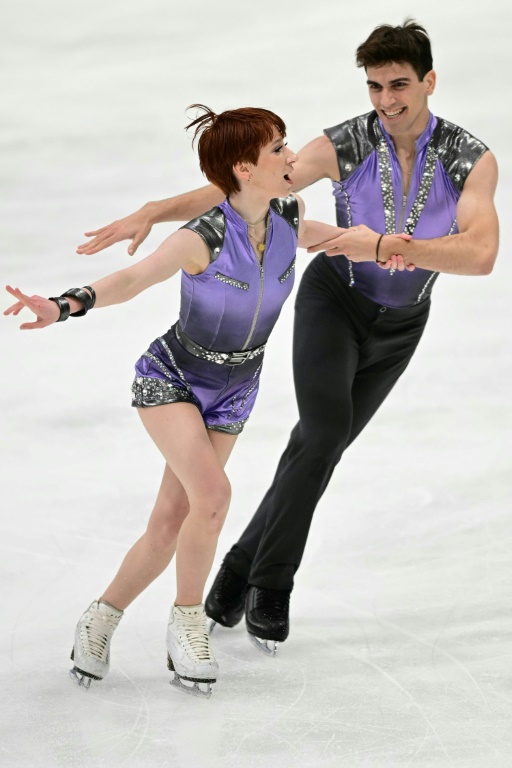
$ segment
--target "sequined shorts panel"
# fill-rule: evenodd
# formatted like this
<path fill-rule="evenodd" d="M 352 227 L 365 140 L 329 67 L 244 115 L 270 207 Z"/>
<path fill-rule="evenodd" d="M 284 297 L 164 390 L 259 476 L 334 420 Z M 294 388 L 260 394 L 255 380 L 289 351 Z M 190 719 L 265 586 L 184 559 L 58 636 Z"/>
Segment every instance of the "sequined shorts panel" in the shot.
<path fill-rule="evenodd" d="M 135 364 L 135 377 L 132 387 L 132 406 L 144 408 L 178 402 L 190 402 L 198 408 L 208 429 L 239 435 L 248 419 L 257 397 L 262 361 L 261 357 L 246 361 L 243 365 L 235 366 L 222 365 L 197 358 L 189 353 L 180 345 L 175 336 L 168 333 L 165 338 L 157 338 Z"/>

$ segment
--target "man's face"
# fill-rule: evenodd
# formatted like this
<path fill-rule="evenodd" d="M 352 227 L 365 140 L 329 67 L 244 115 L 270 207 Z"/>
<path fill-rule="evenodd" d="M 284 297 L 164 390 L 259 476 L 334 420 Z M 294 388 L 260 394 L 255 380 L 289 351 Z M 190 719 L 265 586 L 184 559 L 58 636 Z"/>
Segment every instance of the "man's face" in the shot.
<path fill-rule="evenodd" d="M 428 96 L 433 93 L 436 79 L 433 71 L 426 74 L 423 81 L 419 81 L 418 76 L 410 64 L 393 62 L 380 67 L 369 67 L 367 71 L 367 81 L 371 100 L 374 107 L 382 121 L 387 132 L 393 136 L 413 134 L 416 138 L 422 133 L 426 126 L 428 119 Z"/>

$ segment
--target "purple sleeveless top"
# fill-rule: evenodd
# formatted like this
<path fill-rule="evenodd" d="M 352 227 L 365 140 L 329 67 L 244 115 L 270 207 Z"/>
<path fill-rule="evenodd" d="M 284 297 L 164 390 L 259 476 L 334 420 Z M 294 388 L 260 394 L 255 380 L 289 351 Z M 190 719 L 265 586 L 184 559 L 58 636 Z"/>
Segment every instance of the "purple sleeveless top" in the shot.
<path fill-rule="evenodd" d="M 416 142 L 416 154 L 408 195 L 403 195 L 401 171 L 392 140 L 374 111 L 323 131 L 332 142 L 337 155 L 341 182 L 333 182 L 338 227 L 348 227 L 363 223 L 377 232 L 388 234 L 406 232 L 418 239 L 436 238 L 457 232 L 456 207 L 466 178 L 487 147 L 464 130 L 431 114 L 425 130 Z M 333 264 L 345 280 L 369 299 L 387 307 L 405 307 L 414 305 L 428 298 L 438 273 L 422 269 L 392 273 L 371 262 L 355 263 L 343 256 L 332 257 Z"/>
<path fill-rule="evenodd" d="M 291 194 L 288 198 L 272 200 L 267 221 L 266 248 L 260 265 L 249 239 L 247 225 L 227 200 L 183 226 L 201 235 L 210 249 L 210 264 L 204 272 L 194 276 L 182 271 L 181 290 L 180 327 L 193 341 L 208 349 L 218 351 L 240 351 L 257 347 L 266 342 L 279 316 L 283 304 L 293 288 L 295 259 L 299 218 L 297 201 Z"/>

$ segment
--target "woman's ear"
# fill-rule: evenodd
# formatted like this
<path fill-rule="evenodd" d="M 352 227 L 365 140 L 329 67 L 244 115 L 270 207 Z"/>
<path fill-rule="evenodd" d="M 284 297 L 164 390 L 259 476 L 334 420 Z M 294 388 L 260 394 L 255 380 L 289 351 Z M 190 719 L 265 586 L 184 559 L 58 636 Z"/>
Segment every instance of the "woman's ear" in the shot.
<path fill-rule="evenodd" d="M 240 181 L 250 182 L 252 177 L 251 171 L 252 167 L 250 163 L 244 161 L 237 163 L 233 166 L 233 172 L 236 178 Z"/>

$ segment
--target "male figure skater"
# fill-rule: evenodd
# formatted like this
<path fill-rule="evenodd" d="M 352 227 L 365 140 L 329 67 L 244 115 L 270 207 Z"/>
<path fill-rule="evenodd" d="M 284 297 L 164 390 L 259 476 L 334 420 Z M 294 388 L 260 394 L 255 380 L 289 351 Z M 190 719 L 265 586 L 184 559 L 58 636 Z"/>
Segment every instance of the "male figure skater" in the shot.
<path fill-rule="evenodd" d="M 379 25 L 356 51 L 357 66 L 365 68 L 373 111 L 330 128 L 300 151 L 293 173 L 293 190 L 299 190 L 325 177 L 333 180 L 337 222 L 346 232 L 314 249 L 326 251 L 316 256 L 305 271 L 297 296 L 294 336 L 294 377 L 299 415 L 271 485 L 245 531 L 226 556 L 206 601 L 206 612 L 213 620 L 232 627 L 246 613 L 247 630 L 261 649 L 272 654 L 289 633 L 289 599 L 315 509 L 342 454 L 371 419 L 409 363 L 424 330 L 429 311 L 431 290 L 439 273 L 482 275 L 491 273 L 498 249 L 498 222 L 493 200 L 497 179 L 497 164 L 487 147 L 463 129 L 433 115 L 427 106 L 436 84 L 429 38 L 424 28 L 409 19 L 401 26 Z M 121 239 L 132 238 L 132 254 L 157 221 L 188 220 L 220 202 L 223 193 L 211 186 L 170 199 L 148 204 L 129 217 L 87 235 L 95 238 L 79 248 L 80 253 L 94 253 Z M 397 241 L 396 233 L 403 233 L 403 241 Z"/>

